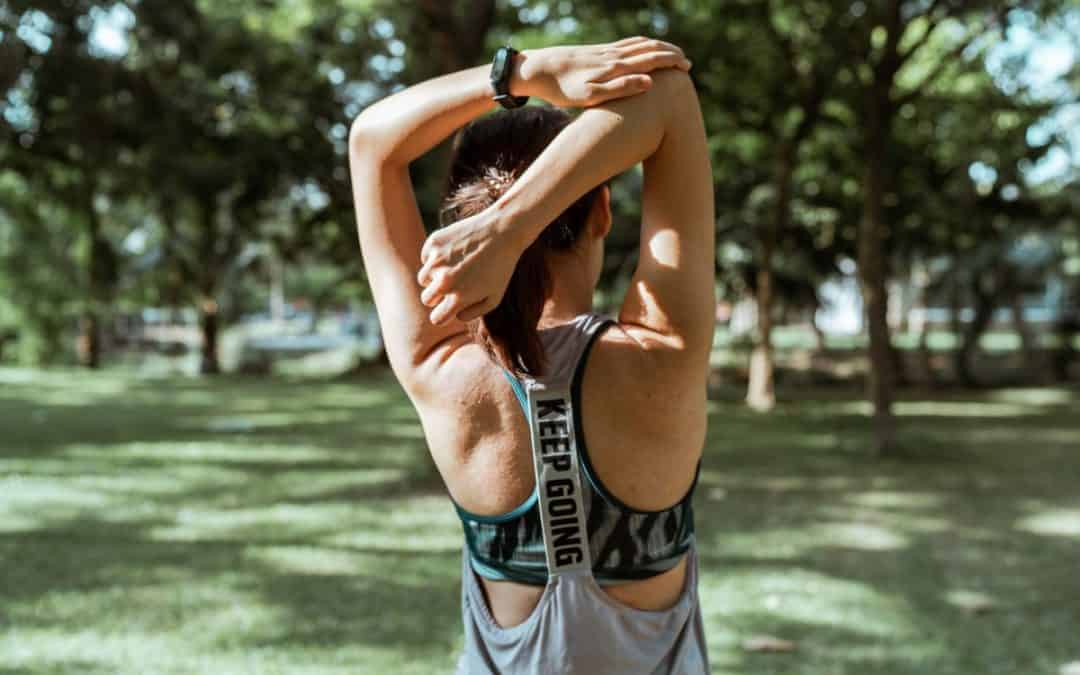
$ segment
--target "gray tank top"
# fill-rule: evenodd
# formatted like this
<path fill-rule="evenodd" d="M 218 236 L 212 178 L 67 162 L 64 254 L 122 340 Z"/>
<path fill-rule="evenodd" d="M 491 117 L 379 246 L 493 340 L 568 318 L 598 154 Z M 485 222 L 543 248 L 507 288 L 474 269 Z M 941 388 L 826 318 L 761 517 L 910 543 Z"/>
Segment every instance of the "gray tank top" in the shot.
<path fill-rule="evenodd" d="M 683 591 L 673 606 L 665 610 L 651 611 L 632 609 L 608 595 L 593 577 L 591 555 L 587 540 L 576 430 L 573 425 L 572 376 L 591 335 L 608 320 L 597 314 L 583 314 L 566 324 L 539 332 L 549 366 L 545 377 L 524 379 L 548 575 L 539 603 L 525 621 L 512 627 L 501 628 L 492 616 L 478 578 L 470 563 L 468 545 L 462 547 L 462 610 L 465 633 L 464 649 L 457 665 L 457 675 L 563 674 L 568 675 L 697 675 L 710 672 L 698 593 L 698 570 L 696 546 L 692 541 L 687 552 L 687 574 Z"/>

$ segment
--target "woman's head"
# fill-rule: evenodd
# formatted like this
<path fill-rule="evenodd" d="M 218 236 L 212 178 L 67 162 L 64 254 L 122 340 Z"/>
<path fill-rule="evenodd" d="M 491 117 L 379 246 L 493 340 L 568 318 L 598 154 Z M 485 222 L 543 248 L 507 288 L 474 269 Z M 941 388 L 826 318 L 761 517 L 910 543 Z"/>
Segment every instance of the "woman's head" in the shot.
<path fill-rule="evenodd" d="M 572 118 L 562 110 L 549 107 L 528 106 L 518 109 L 498 112 L 479 119 L 466 126 L 457 137 L 440 215 L 440 225 L 447 225 L 480 212 L 496 201 L 524 172 Z M 551 262 L 554 257 L 569 253 L 583 253 L 581 246 L 594 205 L 604 189 L 602 184 L 582 196 L 546 227 L 534 243 L 522 254 L 499 305 L 480 319 L 469 323 L 470 332 L 496 362 L 511 371 L 538 376 L 544 372 L 545 360 L 537 329 L 545 302 L 552 294 Z"/>

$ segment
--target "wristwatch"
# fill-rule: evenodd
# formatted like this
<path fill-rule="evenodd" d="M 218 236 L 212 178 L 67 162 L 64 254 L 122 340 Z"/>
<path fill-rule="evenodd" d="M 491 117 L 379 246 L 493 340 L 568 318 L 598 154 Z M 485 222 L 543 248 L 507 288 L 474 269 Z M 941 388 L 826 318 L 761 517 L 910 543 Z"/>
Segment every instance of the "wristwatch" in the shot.
<path fill-rule="evenodd" d="M 510 109 L 521 107 L 529 100 L 529 96 L 512 96 L 509 91 L 509 85 L 514 66 L 514 58 L 519 52 L 508 45 L 501 47 L 497 50 L 493 59 L 490 77 L 495 93 L 493 99 L 505 108 Z"/>

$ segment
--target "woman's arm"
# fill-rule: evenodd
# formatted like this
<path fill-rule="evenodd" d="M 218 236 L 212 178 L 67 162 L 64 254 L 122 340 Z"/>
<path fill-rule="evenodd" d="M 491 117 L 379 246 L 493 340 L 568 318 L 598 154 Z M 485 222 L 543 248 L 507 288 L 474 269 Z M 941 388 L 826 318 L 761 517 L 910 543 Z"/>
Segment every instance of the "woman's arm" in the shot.
<path fill-rule="evenodd" d="M 477 216 L 434 233 L 425 245 L 420 280 L 427 285 L 423 300 L 436 307 L 433 320 L 441 320 L 468 309 L 467 319 L 497 304 L 505 285 L 502 278 L 508 251 L 520 254 L 558 214 L 591 188 L 644 160 L 644 178 L 640 258 L 618 318 L 640 342 L 659 341 L 696 357 L 707 356 L 713 338 L 715 295 L 714 282 L 715 232 L 712 178 L 704 126 L 696 93 L 688 75 L 673 69 L 653 74 L 653 87 L 642 95 L 610 102 L 584 110 L 552 143 L 492 207 Z"/>
<path fill-rule="evenodd" d="M 414 277 L 420 250 L 426 234 L 416 202 L 408 168 L 410 162 L 432 148 L 459 127 L 495 106 L 486 67 L 477 67 L 430 80 L 375 103 L 355 119 L 350 132 L 349 157 L 359 241 L 365 271 L 377 309 L 383 342 L 391 365 L 400 380 L 408 378 L 432 346 L 461 333 L 461 326 L 454 323 L 436 327 L 429 323 L 418 300 Z M 516 95 L 515 84 L 512 78 L 511 88 Z"/>
<path fill-rule="evenodd" d="M 367 277 L 373 294 L 389 359 L 400 380 L 412 380 L 423 363 L 444 360 L 457 346 L 469 340 L 463 323 L 450 320 L 436 327 L 428 319 L 428 311 L 420 301 L 417 277 L 425 234 L 409 177 L 408 165 L 472 119 L 496 107 L 486 65 L 477 67 L 425 81 L 381 100 L 366 109 L 351 125 L 349 157 L 360 245 Z M 553 48 L 523 52 L 516 61 L 510 87 L 511 94 L 533 96 L 567 105 L 586 105 L 642 92 L 649 84 L 647 71 L 681 65 L 686 61 L 680 50 L 664 43 L 636 37 L 611 44 Z"/>

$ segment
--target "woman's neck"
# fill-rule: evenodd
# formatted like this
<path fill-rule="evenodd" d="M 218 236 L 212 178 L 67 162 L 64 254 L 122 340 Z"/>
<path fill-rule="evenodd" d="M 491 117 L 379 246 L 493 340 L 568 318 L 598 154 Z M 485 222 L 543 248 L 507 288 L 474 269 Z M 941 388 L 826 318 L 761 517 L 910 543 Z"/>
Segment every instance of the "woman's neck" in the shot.
<path fill-rule="evenodd" d="M 591 302 L 589 306 L 581 306 L 575 310 L 568 307 L 561 307 L 549 309 L 546 305 L 537 328 L 541 329 L 565 324 L 582 314 L 587 313 L 592 311 Z"/>
<path fill-rule="evenodd" d="M 582 257 L 577 255 L 552 256 L 548 261 L 550 275 L 551 293 L 543 308 L 539 324 L 540 328 L 563 324 L 584 313 L 591 312 L 593 308 L 593 297 L 594 285 Z"/>
<path fill-rule="evenodd" d="M 556 289 L 551 298 L 547 300 L 542 311 L 539 327 L 543 328 L 565 324 L 581 314 L 591 312 L 593 308 L 591 288 L 588 293 L 562 294 Z"/>

